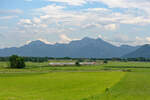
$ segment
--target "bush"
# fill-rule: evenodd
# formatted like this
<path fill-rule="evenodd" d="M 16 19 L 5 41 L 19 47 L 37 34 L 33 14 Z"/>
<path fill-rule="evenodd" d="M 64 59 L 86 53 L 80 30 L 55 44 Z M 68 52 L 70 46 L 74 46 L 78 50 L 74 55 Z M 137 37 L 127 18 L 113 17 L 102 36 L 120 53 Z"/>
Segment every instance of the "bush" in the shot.
<path fill-rule="evenodd" d="M 78 66 L 80 66 L 80 62 L 78 61 L 76 61 L 75 65 Z"/>
<path fill-rule="evenodd" d="M 10 64 L 10 68 L 24 68 L 25 66 L 24 58 L 22 57 L 20 57 L 16 55 L 13 55 L 9 57 Z"/>
<path fill-rule="evenodd" d="M 109 62 L 106 60 L 104 60 L 103 63 L 106 64 Z"/>

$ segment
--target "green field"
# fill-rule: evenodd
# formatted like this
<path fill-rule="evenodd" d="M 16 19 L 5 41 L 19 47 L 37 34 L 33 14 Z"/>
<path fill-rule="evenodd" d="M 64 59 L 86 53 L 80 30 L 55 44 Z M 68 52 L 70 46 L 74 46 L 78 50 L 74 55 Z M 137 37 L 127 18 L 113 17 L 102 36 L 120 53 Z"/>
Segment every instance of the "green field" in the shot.
<path fill-rule="evenodd" d="M 28 62 L 26 63 L 27 67 L 24 69 L 12 69 L 8 68 L 8 62 L 0 62 L 0 100 L 150 100 L 150 78 L 149 80 L 150 72 L 150 62 L 122 62 L 112 61 L 107 64 L 96 65 L 90 66 L 70 66 L 54 67 L 48 66 L 48 62 L 42 63 L 34 63 Z"/>

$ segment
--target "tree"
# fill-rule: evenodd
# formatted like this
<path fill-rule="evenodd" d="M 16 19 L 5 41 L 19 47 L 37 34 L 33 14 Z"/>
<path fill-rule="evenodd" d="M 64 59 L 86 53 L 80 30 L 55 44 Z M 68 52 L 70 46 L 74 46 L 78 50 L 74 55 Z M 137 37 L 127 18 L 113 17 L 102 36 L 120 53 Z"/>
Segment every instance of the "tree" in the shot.
<path fill-rule="evenodd" d="M 80 61 L 76 61 L 75 64 L 76 66 L 80 66 Z"/>
<path fill-rule="evenodd" d="M 20 57 L 16 55 L 12 55 L 12 57 L 11 55 L 9 59 L 10 63 L 10 67 L 13 68 L 24 68 L 25 66 L 24 58 L 22 57 Z"/>
<path fill-rule="evenodd" d="M 103 63 L 106 64 L 109 62 L 106 60 L 104 60 Z"/>

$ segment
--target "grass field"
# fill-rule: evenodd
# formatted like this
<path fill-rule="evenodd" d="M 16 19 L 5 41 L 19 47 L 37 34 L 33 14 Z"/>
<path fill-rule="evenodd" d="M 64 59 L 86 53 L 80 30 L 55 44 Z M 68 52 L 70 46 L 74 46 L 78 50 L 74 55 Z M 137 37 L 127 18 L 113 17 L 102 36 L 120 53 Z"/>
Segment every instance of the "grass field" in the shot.
<path fill-rule="evenodd" d="M 79 100 L 86 97 L 89 97 L 95 94 L 99 94 L 103 92 L 106 89 L 104 88 L 110 87 L 117 83 L 121 78 L 125 74 L 122 72 L 100 72 L 102 73 L 94 72 L 53 72 L 55 73 L 41 74 L 33 74 L 29 75 L 23 74 L 16 74 L 14 75 L 10 74 L 0 75 L 0 90 L 2 90 L 2 92 L 0 94 L 0 100 Z"/>
<path fill-rule="evenodd" d="M 117 62 L 113 61 L 106 64 L 90 66 L 72 66 L 52 67 L 48 66 L 48 62 L 42 63 L 33 63 L 29 62 L 25 64 L 27 64 L 27 68 L 23 69 L 11 69 L 7 68 L 8 63 L 4 62 L 0 62 L 0 100 L 150 100 L 150 78 L 149 80 L 150 72 L 150 62 Z"/>

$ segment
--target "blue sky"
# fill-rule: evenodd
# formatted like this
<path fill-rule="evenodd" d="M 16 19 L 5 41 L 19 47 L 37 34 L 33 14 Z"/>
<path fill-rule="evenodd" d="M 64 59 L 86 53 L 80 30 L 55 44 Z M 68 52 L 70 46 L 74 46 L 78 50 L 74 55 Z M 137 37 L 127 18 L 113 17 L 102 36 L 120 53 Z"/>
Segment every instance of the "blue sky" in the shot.
<path fill-rule="evenodd" d="M 18 47 L 35 40 L 40 40 L 46 43 L 53 44 L 57 42 L 60 43 L 67 43 L 73 40 L 77 40 L 81 39 L 85 37 L 97 38 L 101 38 L 116 45 L 126 44 L 133 45 L 139 45 L 146 44 L 150 43 L 150 32 L 149 28 L 150 24 L 150 0 L 0 0 L 0 48 L 9 47 Z"/>

